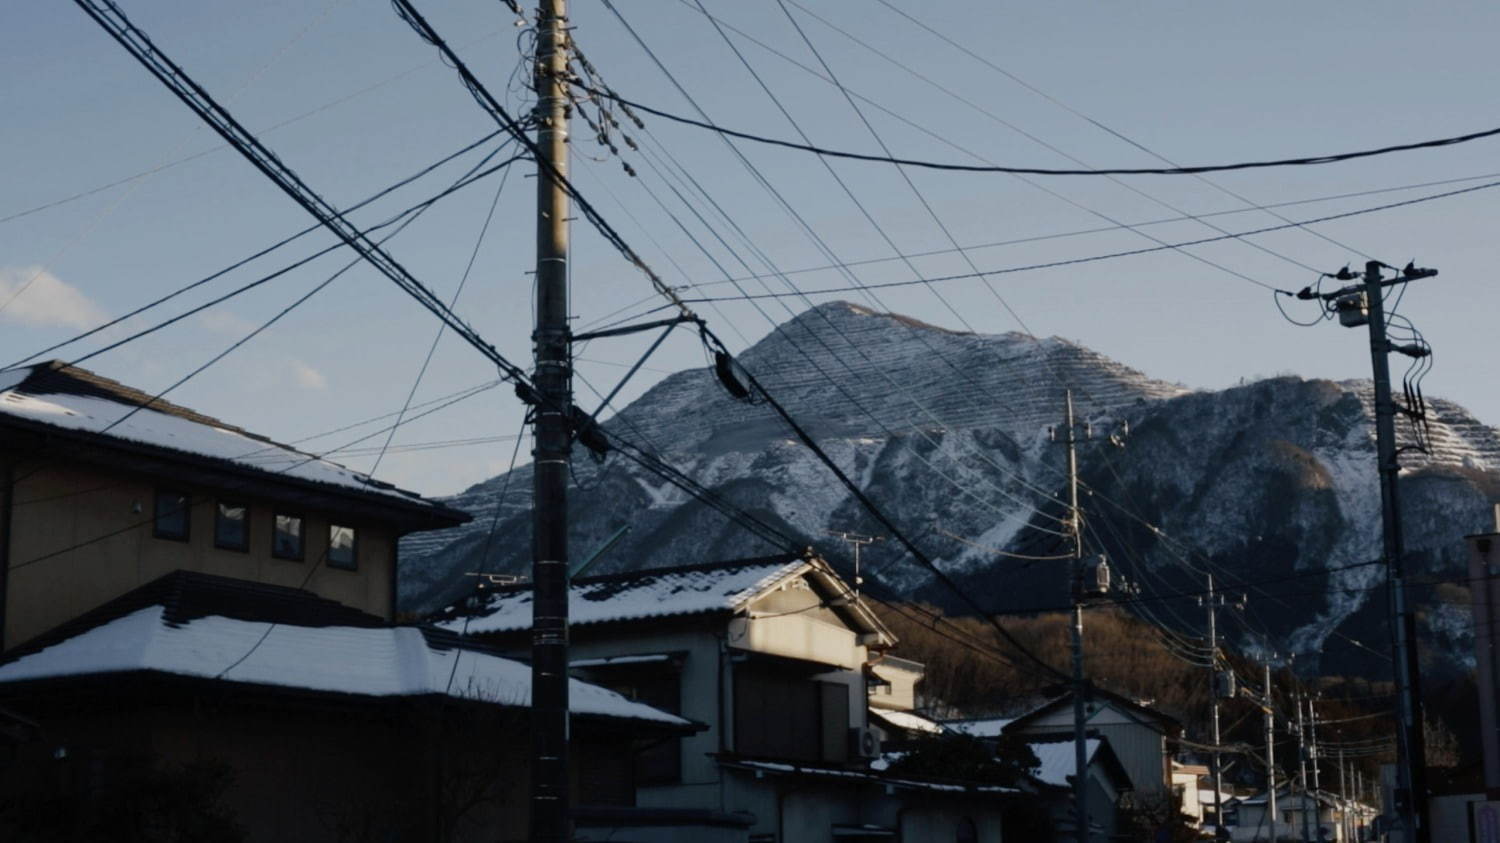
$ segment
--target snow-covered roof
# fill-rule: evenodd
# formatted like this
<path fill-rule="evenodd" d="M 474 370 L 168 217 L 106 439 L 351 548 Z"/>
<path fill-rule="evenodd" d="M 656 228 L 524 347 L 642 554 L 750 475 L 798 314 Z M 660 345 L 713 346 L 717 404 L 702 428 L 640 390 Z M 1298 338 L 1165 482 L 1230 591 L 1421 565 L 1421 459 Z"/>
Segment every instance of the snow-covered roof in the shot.
<path fill-rule="evenodd" d="M 976 719 L 947 720 L 942 722 L 942 726 L 951 731 L 977 738 L 997 738 L 1013 718 L 980 718 Z"/>
<path fill-rule="evenodd" d="M 1039 765 L 1033 774 L 1035 778 L 1046 784 L 1061 786 L 1068 786 L 1077 769 L 1075 754 L 1075 744 L 1071 741 L 1054 741 L 1028 744 L 1038 759 Z M 1092 763 L 1101 743 L 1099 738 L 1086 739 L 1086 763 Z"/>
<path fill-rule="evenodd" d="M 467 649 L 434 647 L 418 627 L 301 626 L 214 616 L 196 618 L 184 623 L 174 620 L 166 606 L 151 604 L 0 666 L 0 684 L 91 675 L 150 672 L 304 690 L 375 697 L 442 695 L 509 706 L 530 705 L 530 667 L 512 660 Z M 676 726 L 691 725 L 682 718 L 630 700 L 610 690 L 573 679 L 568 690 L 573 713 L 653 721 Z"/>
<path fill-rule="evenodd" d="M 569 590 L 569 624 L 577 625 L 716 612 L 735 612 L 777 583 L 810 567 L 813 563 L 800 556 L 783 556 L 734 562 L 641 571 L 577 579 Z M 438 623 L 441 628 L 474 634 L 525 629 L 531 626 L 533 593 L 530 584 L 500 587 L 484 594 L 477 614 L 466 620 L 455 616 Z"/>
<path fill-rule="evenodd" d="M 461 516 L 458 512 L 342 466 L 177 405 L 167 402 L 80 368 L 56 361 L 0 372 L 0 417 L 63 431 L 86 434 L 183 456 L 290 480 L 313 483 Z"/>
<path fill-rule="evenodd" d="M 945 732 L 943 726 L 934 721 L 911 712 L 871 708 L 869 713 L 894 727 L 907 731 L 934 734 Z"/>

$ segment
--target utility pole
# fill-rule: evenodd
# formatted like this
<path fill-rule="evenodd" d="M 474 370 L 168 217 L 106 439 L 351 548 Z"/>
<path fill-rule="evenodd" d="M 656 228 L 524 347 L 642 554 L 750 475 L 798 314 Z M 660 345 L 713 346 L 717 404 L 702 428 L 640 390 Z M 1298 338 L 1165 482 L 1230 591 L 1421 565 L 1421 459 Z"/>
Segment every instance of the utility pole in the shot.
<path fill-rule="evenodd" d="M 568 686 L 568 546 L 567 489 L 572 443 L 571 423 L 572 387 L 568 276 L 569 230 L 569 198 L 557 175 L 567 178 L 569 109 L 566 86 L 568 33 L 565 0 L 539 0 L 533 82 L 536 98 L 538 163 L 534 354 L 535 367 L 534 450 L 532 577 L 534 593 L 532 635 L 532 755 L 530 810 L 530 836 L 537 843 L 559 843 L 572 839 L 568 762 L 570 738 Z"/>
<path fill-rule="evenodd" d="M 1398 489 L 1400 467 L 1395 439 L 1395 416 L 1398 411 L 1392 396 L 1388 356 L 1393 350 L 1411 357 L 1426 357 L 1431 351 L 1418 344 L 1398 346 L 1388 341 L 1383 289 L 1438 275 L 1437 270 L 1418 268 L 1410 263 L 1391 279 L 1382 278 L 1381 270 L 1388 267 L 1379 261 L 1368 261 L 1360 283 L 1329 293 L 1316 293 L 1307 288 L 1297 294 L 1300 299 L 1320 298 L 1330 303 L 1346 327 L 1368 326 L 1373 372 L 1378 466 L 1382 503 L 1383 553 L 1387 571 L 1390 622 L 1394 648 L 1394 667 L 1399 701 L 1398 750 L 1398 785 L 1395 801 L 1404 831 L 1404 843 L 1431 843 L 1427 812 L 1425 754 L 1415 620 L 1406 595 L 1406 573 Z M 1345 281 L 1356 278 L 1346 270 L 1333 276 Z"/>
<path fill-rule="evenodd" d="M 1277 827 L 1277 806 L 1275 772 L 1275 753 L 1274 710 L 1272 704 L 1271 667 L 1268 659 L 1263 665 L 1263 694 L 1259 701 L 1263 710 L 1266 751 L 1267 808 L 1270 825 L 1270 841 L 1278 840 Z"/>
<path fill-rule="evenodd" d="M 1301 790 L 1301 832 L 1304 843 L 1310 840 L 1310 830 L 1307 804 L 1308 798 L 1308 779 L 1307 760 L 1308 754 L 1305 739 L 1306 732 L 1303 711 L 1303 697 L 1300 692 L 1295 696 L 1296 712 L 1296 722 L 1295 726 L 1298 746 L 1299 766 L 1299 779 Z"/>
<path fill-rule="evenodd" d="M 1060 438 L 1056 427 L 1048 430 L 1052 442 L 1066 446 L 1068 483 L 1068 515 L 1065 525 L 1072 542 L 1072 622 L 1071 635 L 1075 761 L 1076 772 L 1074 786 L 1075 812 L 1078 823 L 1077 843 L 1088 843 L 1089 835 L 1086 782 L 1087 755 L 1086 742 L 1086 712 L 1085 701 L 1089 688 L 1085 675 L 1083 643 L 1083 607 L 1088 598 L 1101 596 L 1109 590 L 1109 573 L 1107 563 L 1101 555 L 1093 568 L 1085 564 L 1082 535 L 1083 519 L 1078 497 L 1077 443 L 1092 439 L 1092 427 L 1086 423 L 1082 424 L 1083 436 L 1079 436 L 1079 424 L 1075 418 L 1072 393 L 1070 388 L 1065 393 L 1064 433 Z M 1120 432 L 1110 436 L 1109 441 L 1118 446 L 1123 446 L 1123 438 L 1129 434 L 1128 423 L 1122 422 Z"/>
<path fill-rule="evenodd" d="M 1207 611 L 1207 628 L 1211 654 L 1210 660 L 1211 704 L 1211 731 L 1213 750 L 1210 761 L 1214 794 L 1213 799 L 1215 818 L 1215 840 L 1221 837 L 1223 821 L 1221 790 L 1222 786 L 1221 757 L 1218 747 L 1221 741 L 1219 699 L 1228 692 L 1225 679 L 1219 668 L 1216 611 L 1218 607 L 1218 598 L 1215 593 L 1213 576 L 1210 572 L 1207 576 L 1207 593 L 1204 601 Z"/>
<path fill-rule="evenodd" d="M 1341 811 L 1341 825 L 1343 829 L 1341 836 L 1342 840 L 1351 840 L 1353 833 L 1353 829 L 1350 822 L 1350 804 L 1347 793 L 1346 780 L 1346 775 L 1343 749 L 1340 748 L 1338 754 L 1339 784 L 1339 792 Z"/>
<path fill-rule="evenodd" d="M 1090 836 L 1089 816 L 1087 808 L 1086 691 L 1083 648 L 1083 553 L 1081 514 L 1078 501 L 1078 475 L 1076 445 L 1078 440 L 1071 389 L 1067 389 L 1065 397 L 1064 437 L 1057 441 L 1066 446 L 1069 498 L 1069 511 L 1067 527 L 1072 539 L 1073 563 L 1072 580 L 1073 613 L 1071 633 L 1075 759 L 1074 787 L 1076 834 L 1077 843 L 1088 843 Z"/>
<path fill-rule="evenodd" d="M 1317 747 L 1317 709 L 1313 705 L 1315 697 L 1309 697 L 1308 702 L 1308 758 L 1313 764 L 1313 793 L 1320 793 L 1323 789 L 1323 782 L 1319 775 L 1319 760 L 1323 753 Z"/>
<path fill-rule="evenodd" d="M 855 599 L 858 600 L 863 579 L 861 573 L 861 550 L 863 546 L 872 545 L 883 540 L 885 536 L 867 536 L 845 531 L 826 530 L 826 534 L 839 538 L 851 546 L 853 550 L 854 576 L 853 580 Z"/>

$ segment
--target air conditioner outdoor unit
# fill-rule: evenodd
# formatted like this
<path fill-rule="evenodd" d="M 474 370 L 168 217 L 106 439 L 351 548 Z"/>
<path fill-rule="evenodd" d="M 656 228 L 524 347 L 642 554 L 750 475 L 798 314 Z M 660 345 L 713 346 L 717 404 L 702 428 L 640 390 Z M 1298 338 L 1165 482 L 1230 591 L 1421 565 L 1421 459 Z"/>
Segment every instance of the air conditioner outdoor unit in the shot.
<path fill-rule="evenodd" d="M 857 758 L 872 759 L 880 756 L 881 742 L 880 734 L 875 729 L 866 727 L 862 728 L 857 727 L 849 729 L 849 735 L 850 755 Z"/>

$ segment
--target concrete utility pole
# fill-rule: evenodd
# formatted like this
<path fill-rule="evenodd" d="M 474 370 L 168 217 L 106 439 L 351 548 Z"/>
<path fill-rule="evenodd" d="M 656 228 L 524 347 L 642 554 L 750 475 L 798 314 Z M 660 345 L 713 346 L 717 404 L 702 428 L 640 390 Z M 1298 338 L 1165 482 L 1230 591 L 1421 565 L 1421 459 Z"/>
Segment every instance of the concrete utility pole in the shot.
<path fill-rule="evenodd" d="M 1309 820 L 1307 807 L 1308 793 L 1307 747 L 1305 739 L 1305 724 L 1303 712 L 1303 698 L 1300 691 L 1295 698 L 1296 710 L 1296 731 L 1298 747 L 1299 765 L 1299 779 L 1301 790 L 1301 832 L 1304 843 L 1311 840 Z"/>
<path fill-rule="evenodd" d="M 533 82 L 536 95 L 538 163 L 534 349 L 535 389 L 532 575 L 534 594 L 532 634 L 532 721 L 533 751 L 531 775 L 530 832 L 532 841 L 558 843 L 572 839 L 569 787 L 568 610 L 568 551 L 567 488 L 571 450 L 571 347 L 568 278 L 569 198 L 557 174 L 567 177 L 569 106 L 566 89 L 568 36 L 565 0 L 539 0 Z"/>
<path fill-rule="evenodd" d="M 1306 289 L 1296 295 L 1303 299 L 1319 298 L 1332 303 L 1345 327 L 1368 326 L 1374 381 L 1378 468 L 1382 500 L 1383 554 L 1387 570 L 1390 620 L 1394 647 L 1394 665 L 1399 703 L 1398 751 L 1398 786 L 1394 800 L 1404 828 L 1405 843 L 1432 843 L 1427 816 L 1425 746 L 1420 689 L 1420 669 L 1416 647 L 1416 623 L 1406 595 L 1404 548 L 1398 490 L 1400 468 L 1395 437 L 1395 416 L 1398 411 L 1392 396 L 1388 356 L 1393 350 L 1417 358 L 1431 353 L 1418 345 L 1396 346 L 1388 340 L 1383 298 L 1384 288 L 1438 275 L 1437 270 L 1417 268 L 1412 263 L 1388 280 L 1381 277 L 1382 262 L 1368 261 L 1359 285 L 1348 286 L 1334 292 L 1320 294 Z M 1334 277 L 1349 279 L 1356 277 L 1343 271 Z"/>
<path fill-rule="evenodd" d="M 1342 840 L 1352 840 L 1353 830 L 1350 820 L 1350 803 L 1347 792 L 1345 763 L 1343 750 L 1340 749 L 1338 755 L 1339 783 L 1339 793 L 1341 809 L 1340 821 L 1343 830 L 1341 836 Z"/>
<path fill-rule="evenodd" d="M 1215 838 L 1219 839 L 1223 821 L 1221 792 L 1222 788 L 1221 754 L 1218 749 L 1221 741 L 1219 699 L 1226 694 L 1223 677 L 1219 669 L 1216 611 L 1218 606 L 1218 598 L 1215 592 L 1213 576 L 1210 572 L 1207 576 L 1207 593 L 1204 601 L 1207 611 L 1207 628 L 1210 647 L 1211 735 L 1214 748 L 1210 761 L 1214 793 L 1213 800 L 1215 816 Z"/>
<path fill-rule="evenodd" d="M 1266 746 L 1267 776 L 1266 774 L 1268 799 L 1267 805 L 1270 821 L 1270 841 L 1277 841 L 1277 806 L 1275 772 L 1275 755 L 1274 710 L 1272 704 L 1271 667 L 1268 660 L 1263 666 L 1264 691 L 1260 702 L 1263 708 Z"/>
<path fill-rule="evenodd" d="M 1071 389 L 1065 395 L 1064 437 L 1057 442 L 1066 446 L 1069 493 L 1069 513 L 1067 526 L 1072 538 L 1073 565 L 1072 578 L 1073 613 L 1071 633 L 1075 759 L 1074 794 L 1075 802 L 1076 840 L 1085 843 L 1090 839 L 1089 815 L 1087 810 L 1086 689 L 1083 647 L 1083 563 L 1082 522 L 1078 500 L 1077 433 Z"/>
<path fill-rule="evenodd" d="M 1425 738 L 1423 731 L 1415 618 L 1406 597 L 1404 548 L 1398 492 L 1399 466 L 1394 427 L 1396 407 L 1392 397 L 1388 356 L 1393 347 L 1386 335 L 1387 326 L 1383 306 L 1383 286 L 1410 280 L 1405 273 L 1395 281 L 1383 282 L 1380 262 L 1367 262 L 1363 286 L 1369 309 L 1369 332 L 1374 378 L 1378 460 L 1381 488 L 1383 524 L 1383 547 L 1387 565 L 1395 654 L 1395 667 L 1400 703 L 1401 791 L 1398 801 L 1410 843 L 1431 843 L 1426 813 Z"/>

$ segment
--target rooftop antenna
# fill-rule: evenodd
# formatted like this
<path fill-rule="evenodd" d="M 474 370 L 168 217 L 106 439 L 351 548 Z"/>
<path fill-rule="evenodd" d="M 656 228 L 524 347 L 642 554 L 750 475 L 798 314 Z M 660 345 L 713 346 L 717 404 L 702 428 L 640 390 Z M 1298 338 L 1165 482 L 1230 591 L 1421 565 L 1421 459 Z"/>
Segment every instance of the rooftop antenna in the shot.
<path fill-rule="evenodd" d="M 826 534 L 840 539 L 850 545 L 853 551 L 854 573 L 853 583 L 856 602 L 858 601 L 863 579 L 861 575 L 861 550 L 863 546 L 872 545 L 884 540 L 885 536 L 868 536 L 846 531 L 825 530 Z"/>

